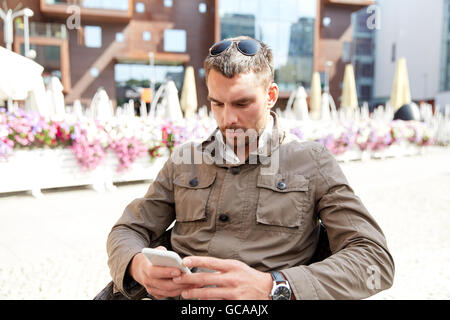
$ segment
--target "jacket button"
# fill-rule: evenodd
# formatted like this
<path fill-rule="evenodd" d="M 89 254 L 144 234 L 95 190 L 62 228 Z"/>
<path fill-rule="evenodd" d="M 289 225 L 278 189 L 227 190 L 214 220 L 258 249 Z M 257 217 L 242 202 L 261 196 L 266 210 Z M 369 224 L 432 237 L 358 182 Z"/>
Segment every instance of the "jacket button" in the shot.
<path fill-rule="evenodd" d="M 286 188 L 286 183 L 282 181 L 280 181 L 279 183 L 278 181 L 277 188 L 281 190 L 285 190 Z"/>
<path fill-rule="evenodd" d="M 219 215 L 219 220 L 223 222 L 225 222 L 229 220 L 229 218 L 227 214 L 222 213 L 222 214 Z"/>
<path fill-rule="evenodd" d="M 240 168 L 238 167 L 231 167 L 231 173 L 234 175 L 236 175 L 240 173 Z"/>
<path fill-rule="evenodd" d="M 195 178 L 189 181 L 189 185 L 192 187 L 196 187 L 198 184 L 198 180 Z"/>

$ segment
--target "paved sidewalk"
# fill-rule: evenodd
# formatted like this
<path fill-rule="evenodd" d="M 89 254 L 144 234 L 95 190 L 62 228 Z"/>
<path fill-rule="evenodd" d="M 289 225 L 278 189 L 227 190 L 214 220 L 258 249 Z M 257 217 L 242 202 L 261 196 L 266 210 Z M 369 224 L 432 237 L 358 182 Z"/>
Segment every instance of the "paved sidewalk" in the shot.
<path fill-rule="evenodd" d="M 144 194 L 148 187 L 148 183 L 122 185 L 114 192 L 100 194 L 90 189 L 78 188 L 44 191 L 45 199 L 36 200 L 26 193 L 0 196 L 0 299 L 91 299 L 110 281 L 105 244 L 108 233 L 128 203 L 135 198 Z M 396 273 L 393 287 L 370 299 L 450 299 L 450 148 L 432 148 L 425 155 L 395 159 L 345 163 L 341 166 L 354 190 L 383 229 L 396 264 Z"/>

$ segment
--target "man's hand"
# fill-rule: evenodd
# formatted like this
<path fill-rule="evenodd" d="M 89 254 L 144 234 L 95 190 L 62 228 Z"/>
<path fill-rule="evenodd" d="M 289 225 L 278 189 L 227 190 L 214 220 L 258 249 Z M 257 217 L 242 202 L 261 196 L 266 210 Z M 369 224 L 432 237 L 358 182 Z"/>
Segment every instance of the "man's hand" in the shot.
<path fill-rule="evenodd" d="M 182 291 L 182 297 L 188 299 L 214 299 L 237 300 L 266 300 L 270 298 L 269 296 L 273 285 L 272 276 L 268 273 L 264 273 L 250 267 L 244 263 L 236 260 L 226 260 L 208 257 L 191 256 L 183 259 L 183 262 L 188 268 L 197 267 L 215 270 L 219 272 L 209 273 L 202 273 L 184 274 L 173 279 L 175 284 L 189 286 L 194 286 L 197 288 L 189 288 Z M 204 286 L 217 286 L 213 287 L 201 288 Z"/>
<path fill-rule="evenodd" d="M 174 283 L 172 279 L 181 275 L 181 270 L 177 268 L 169 267 L 154 266 L 142 253 L 138 253 L 133 258 L 130 264 L 129 273 L 136 281 L 146 288 L 147 292 L 156 298 L 160 299 L 179 296 L 183 290 L 193 287 L 191 285 L 187 285 Z M 161 250 L 168 250 L 164 247 L 162 246 L 155 248 Z"/>

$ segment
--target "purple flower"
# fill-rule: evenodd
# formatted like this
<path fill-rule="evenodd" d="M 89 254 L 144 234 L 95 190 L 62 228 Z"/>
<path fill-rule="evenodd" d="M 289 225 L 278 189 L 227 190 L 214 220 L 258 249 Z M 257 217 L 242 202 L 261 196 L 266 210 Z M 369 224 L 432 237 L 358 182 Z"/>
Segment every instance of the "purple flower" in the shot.
<path fill-rule="evenodd" d="M 302 133 L 301 129 L 296 127 L 296 128 L 291 129 L 291 133 L 295 135 L 301 140 L 303 140 L 304 136 L 303 131 Z"/>

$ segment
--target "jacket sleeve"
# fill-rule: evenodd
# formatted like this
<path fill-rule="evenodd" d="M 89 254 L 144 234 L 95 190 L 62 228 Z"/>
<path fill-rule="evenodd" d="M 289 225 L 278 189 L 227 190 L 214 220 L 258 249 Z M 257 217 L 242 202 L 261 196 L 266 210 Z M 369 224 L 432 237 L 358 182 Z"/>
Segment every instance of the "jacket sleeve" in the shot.
<path fill-rule="evenodd" d="M 393 282 L 394 274 L 394 261 L 388 250 L 383 232 L 364 206 L 359 198 L 354 193 L 337 162 L 329 150 L 324 145 L 316 156 L 317 168 L 315 195 L 316 213 L 326 227 L 332 254 L 328 259 L 310 265 L 294 267 L 283 271 L 287 278 L 297 299 L 363 299 L 391 287 Z"/>
<path fill-rule="evenodd" d="M 145 196 L 134 200 L 126 207 L 122 216 L 113 227 L 108 237 L 107 242 L 108 263 L 115 288 L 130 298 L 142 291 L 143 287 L 137 284 L 127 273 L 127 268 L 133 257 L 143 249 L 162 236 L 166 230 L 175 219 L 175 215 L 172 176 L 173 164 L 169 159 L 150 186 Z"/>

